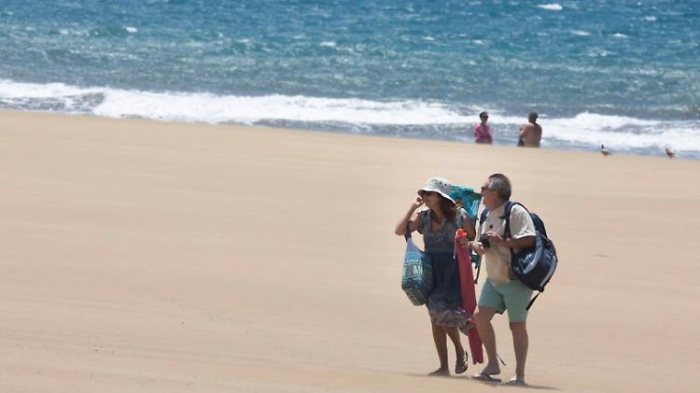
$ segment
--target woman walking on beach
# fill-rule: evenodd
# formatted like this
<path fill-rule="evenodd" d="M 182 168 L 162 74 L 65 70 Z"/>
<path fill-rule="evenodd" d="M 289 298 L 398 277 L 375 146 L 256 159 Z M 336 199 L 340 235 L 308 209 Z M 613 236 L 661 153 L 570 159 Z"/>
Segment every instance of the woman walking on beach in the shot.
<path fill-rule="evenodd" d="M 408 231 L 417 231 L 423 235 L 426 254 L 430 257 L 433 267 L 433 289 L 428 298 L 427 306 L 432 328 L 432 334 L 439 359 L 440 367 L 429 375 L 449 376 L 447 341 L 448 336 L 455 347 L 456 359 L 455 373 L 460 374 L 466 372 L 468 365 L 468 357 L 461 343 L 459 332 L 466 333 L 471 326 L 468 321 L 472 316 L 463 310 L 458 265 L 454 253 L 454 239 L 456 231 L 460 228 L 466 230 L 468 239 L 475 239 L 475 227 L 463 209 L 457 209 L 454 201 L 449 195 L 451 185 L 447 180 L 435 177 L 428 180 L 425 186 L 418 191 L 418 195 L 403 218 L 396 226 L 395 235 L 403 236 Z M 429 209 L 416 212 L 424 203 Z"/>

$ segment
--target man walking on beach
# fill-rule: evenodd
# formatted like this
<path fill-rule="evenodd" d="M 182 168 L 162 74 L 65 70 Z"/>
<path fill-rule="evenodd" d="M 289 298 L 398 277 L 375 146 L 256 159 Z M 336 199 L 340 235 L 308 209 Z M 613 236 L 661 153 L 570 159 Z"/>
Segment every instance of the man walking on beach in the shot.
<path fill-rule="evenodd" d="M 511 247 L 516 253 L 535 244 L 535 229 L 532 219 L 526 209 L 519 205 L 513 205 L 510 214 L 510 238 L 504 239 L 505 221 L 504 212 L 512 191 L 510 180 L 504 174 L 495 174 L 490 176 L 481 189 L 484 205 L 488 210 L 486 218 L 479 226 L 476 240 L 470 243 L 474 251 L 482 256 L 486 267 L 487 277 L 482 288 L 475 317 L 479 334 L 482 339 L 487 354 L 488 360 L 483 371 L 473 376 L 474 379 L 487 382 L 501 382 L 492 376 L 500 374 L 496 344 L 495 332 L 491 322 L 496 313 L 502 314 L 507 309 L 516 359 L 516 375 L 507 383 L 513 385 L 525 385 L 525 366 L 528 348 L 528 336 L 526 328 L 527 307 L 533 291 L 514 277 L 511 268 Z"/>
<path fill-rule="evenodd" d="M 538 113 L 534 111 L 529 113 L 528 118 L 528 123 L 524 125 L 520 128 L 518 146 L 531 147 L 535 147 L 539 148 L 542 135 L 542 127 L 537 123 Z"/>

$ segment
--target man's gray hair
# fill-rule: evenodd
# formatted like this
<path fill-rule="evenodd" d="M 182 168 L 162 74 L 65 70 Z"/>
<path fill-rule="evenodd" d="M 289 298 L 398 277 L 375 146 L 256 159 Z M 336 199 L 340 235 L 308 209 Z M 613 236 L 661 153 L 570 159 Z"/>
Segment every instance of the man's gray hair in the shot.
<path fill-rule="evenodd" d="M 507 201 L 509 200 L 512 194 L 512 189 L 510 181 L 506 176 L 500 173 L 489 176 L 489 190 L 496 191 L 497 194 L 502 200 Z"/>

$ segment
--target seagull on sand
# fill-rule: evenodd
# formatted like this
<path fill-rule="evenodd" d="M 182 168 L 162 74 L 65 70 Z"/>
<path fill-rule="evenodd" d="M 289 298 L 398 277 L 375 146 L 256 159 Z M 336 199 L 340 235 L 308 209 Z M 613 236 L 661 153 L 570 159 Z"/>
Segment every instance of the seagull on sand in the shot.
<path fill-rule="evenodd" d="M 601 149 L 600 151 L 602 155 L 606 157 L 612 154 L 609 150 L 604 147 L 604 145 L 601 145 Z"/>
<path fill-rule="evenodd" d="M 665 151 L 667 156 L 672 159 L 673 158 L 676 156 L 674 152 L 668 148 L 666 148 Z"/>

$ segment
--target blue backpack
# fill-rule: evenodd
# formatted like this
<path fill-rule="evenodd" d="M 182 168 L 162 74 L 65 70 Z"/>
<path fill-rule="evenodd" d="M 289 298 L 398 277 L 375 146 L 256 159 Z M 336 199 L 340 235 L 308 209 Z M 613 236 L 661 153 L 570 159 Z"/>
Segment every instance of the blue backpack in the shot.
<path fill-rule="evenodd" d="M 513 205 L 522 206 L 530 215 L 533 221 L 536 232 L 536 242 L 534 246 L 520 251 L 516 254 L 511 247 L 511 268 L 516 278 L 529 288 L 539 292 L 529 303 L 526 309 L 529 309 L 551 279 L 557 267 L 558 260 L 553 242 L 549 239 L 543 222 L 538 215 L 530 212 L 522 204 L 508 201 L 504 210 L 504 215 L 500 217 L 506 220 L 503 238 L 506 239 L 511 237 L 510 224 L 510 216 Z M 484 222 L 489 211 L 485 209 L 480 218 L 480 225 Z"/>

